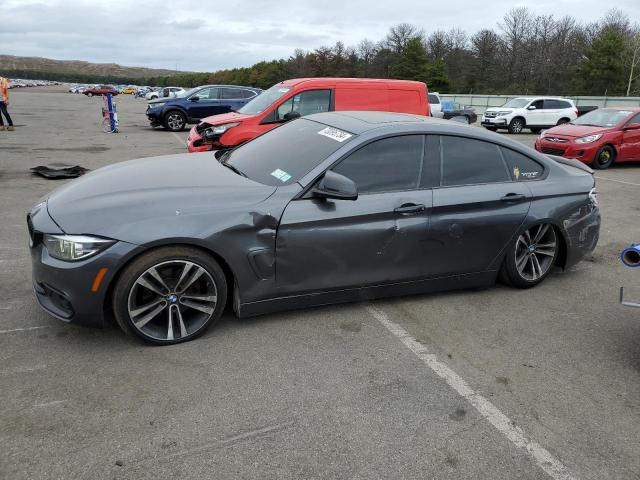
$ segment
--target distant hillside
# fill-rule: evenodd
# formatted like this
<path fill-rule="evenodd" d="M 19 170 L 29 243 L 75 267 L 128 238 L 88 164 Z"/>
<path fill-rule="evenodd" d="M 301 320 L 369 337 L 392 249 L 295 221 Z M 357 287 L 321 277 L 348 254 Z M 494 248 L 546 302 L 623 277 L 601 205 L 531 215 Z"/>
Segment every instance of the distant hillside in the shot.
<path fill-rule="evenodd" d="M 0 55 L 0 72 L 8 76 L 69 81 L 107 81 L 126 80 L 133 82 L 137 79 L 174 75 L 178 73 L 188 73 L 165 69 L 155 69 L 139 67 L 129 67 L 111 63 L 105 64 L 76 61 L 58 60 L 36 57 L 20 57 L 8 55 Z"/>

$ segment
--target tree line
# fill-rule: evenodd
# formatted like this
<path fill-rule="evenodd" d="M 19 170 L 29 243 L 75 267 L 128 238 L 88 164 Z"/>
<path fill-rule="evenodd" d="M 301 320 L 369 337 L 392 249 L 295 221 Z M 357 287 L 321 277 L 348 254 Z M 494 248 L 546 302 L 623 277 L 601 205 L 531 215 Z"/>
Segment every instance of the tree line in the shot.
<path fill-rule="evenodd" d="M 640 95 L 640 26 L 631 22 L 626 13 L 613 9 L 596 22 L 584 24 L 569 16 L 556 18 L 552 15 L 536 15 L 527 7 L 511 9 L 493 29 L 483 29 L 471 35 L 462 29 L 437 30 L 427 34 L 419 26 L 404 23 L 391 27 L 386 37 L 376 42 L 365 38 L 357 46 L 345 46 L 341 41 L 332 46 L 322 46 L 312 51 L 297 50 L 287 59 L 260 62 L 250 67 L 222 70 L 211 73 L 180 74 L 149 79 L 153 84 L 193 86 L 209 83 L 249 85 L 264 88 L 288 78 L 325 76 L 391 78 L 425 81 L 431 90 L 446 93 L 596 95 Z"/>
<path fill-rule="evenodd" d="M 584 24 L 569 16 L 537 15 L 524 6 L 508 11 L 495 28 L 486 28 L 471 34 L 461 29 L 437 30 L 427 34 L 420 26 L 404 23 L 391 27 L 385 37 L 378 41 L 364 39 L 354 46 L 345 46 L 342 42 L 308 51 L 297 49 L 289 58 L 259 62 L 249 67 L 227 69 L 214 72 L 185 73 L 141 79 L 130 79 L 79 75 L 72 79 L 66 74 L 65 81 L 129 83 L 162 86 L 174 85 L 188 87 L 206 84 L 234 84 L 266 88 L 288 78 L 311 77 L 358 77 L 408 79 L 426 82 L 430 90 L 445 93 L 593 95 L 640 95 L 640 27 L 621 11 L 613 9 L 596 22 Z M 59 77 L 48 80 L 63 80 Z"/>

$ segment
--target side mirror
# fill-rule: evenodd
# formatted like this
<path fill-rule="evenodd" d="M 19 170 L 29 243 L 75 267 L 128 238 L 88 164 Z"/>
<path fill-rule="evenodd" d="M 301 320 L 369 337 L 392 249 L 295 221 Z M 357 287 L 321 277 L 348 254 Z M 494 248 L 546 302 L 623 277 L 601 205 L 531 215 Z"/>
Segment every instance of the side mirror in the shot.
<path fill-rule="evenodd" d="M 624 130 L 636 130 L 640 129 L 640 123 L 630 123 L 624 127 Z"/>
<path fill-rule="evenodd" d="M 283 118 L 284 118 L 285 121 L 287 121 L 293 120 L 301 117 L 300 113 L 296 111 L 290 111 L 285 114 Z"/>
<path fill-rule="evenodd" d="M 532 105 L 526 108 L 529 110 L 535 110 L 538 108 Z"/>
<path fill-rule="evenodd" d="M 355 182 L 349 178 L 329 170 L 312 190 L 313 196 L 319 198 L 346 200 L 356 200 L 358 196 L 357 188 Z"/>
<path fill-rule="evenodd" d="M 197 96 L 193 96 L 188 99 L 193 102 L 198 102 L 200 98 Z"/>

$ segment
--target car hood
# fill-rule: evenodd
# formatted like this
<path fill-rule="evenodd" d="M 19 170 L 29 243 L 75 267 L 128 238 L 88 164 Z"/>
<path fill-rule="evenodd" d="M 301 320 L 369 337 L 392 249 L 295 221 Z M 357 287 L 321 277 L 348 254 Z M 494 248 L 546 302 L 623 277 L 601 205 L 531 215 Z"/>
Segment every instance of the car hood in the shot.
<path fill-rule="evenodd" d="M 202 123 L 206 123 L 210 125 L 221 125 L 227 123 L 236 122 L 240 122 L 247 119 L 252 117 L 252 115 L 248 115 L 242 114 L 235 112 L 230 112 L 228 113 L 220 114 L 207 117 L 202 119 Z"/>
<path fill-rule="evenodd" d="M 146 158 L 118 163 L 92 172 L 55 191 L 49 196 L 47 204 L 49 215 L 65 233 L 97 235 L 138 244 L 157 238 L 188 236 L 198 236 L 215 223 L 212 217 L 234 216 L 234 212 L 249 212 L 250 206 L 261 202 L 272 194 L 277 188 L 258 183 L 241 176 L 220 164 L 210 151 L 196 154 L 183 154 Z"/>
<path fill-rule="evenodd" d="M 602 127 L 583 125 L 566 124 L 554 127 L 545 131 L 545 136 L 560 135 L 562 136 L 576 138 L 596 134 L 601 134 L 613 130 L 610 128 L 606 128 Z"/>
<path fill-rule="evenodd" d="M 506 112 L 512 112 L 516 109 L 512 108 L 504 107 L 490 107 L 485 110 L 485 112 L 497 112 L 501 111 Z"/>

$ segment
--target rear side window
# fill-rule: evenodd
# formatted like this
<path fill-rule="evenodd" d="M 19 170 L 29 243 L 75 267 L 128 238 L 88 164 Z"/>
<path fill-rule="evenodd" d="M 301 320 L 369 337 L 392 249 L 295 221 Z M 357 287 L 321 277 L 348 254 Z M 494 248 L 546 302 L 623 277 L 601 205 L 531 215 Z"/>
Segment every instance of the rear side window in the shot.
<path fill-rule="evenodd" d="M 347 157 L 331 170 L 352 179 L 356 184 L 360 193 L 376 193 L 394 191 L 414 190 L 418 188 L 424 148 L 424 135 L 409 135 L 382 139 L 371 143 L 361 148 Z"/>
<path fill-rule="evenodd" d="M 640 123 L 640 113 L 638 113 L 629 120 L 625 125 L 626 126 L 627 126 L 633 123 Z"/>
<path fill-rule="evenodd" d="M 449 136 L 441 136 L 441 155 L 442 169 L 441 186 L 454 186 L 478 184 L 506 182 L 511 179 L 498 146 L 492 143 L 468 138 Z"/>
<path fill-rule="evenodd" d="M 501 149 L 513 180 L 518 181 L 528 181 L 535 180 L 541 177 L 544 172 L 544 167 L 537 162 L 522 154 L 507 148 L 501 147 Z"/>
<path fill-rule="evenodd" d="M 440 100 L 439 99 L 436 95 L 432 94 L 428 94 L 428 100 L 430 104 L 440 104 Z"/>
<path fill-rule="evenodd" d="M 221 88 L 220 98 L 225 100 L 244 99 L 253 97 L 253 92 L 245 89 L 235 88 Z"/>

